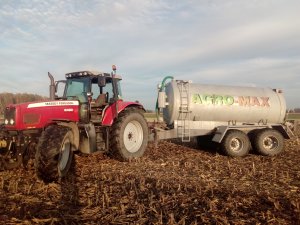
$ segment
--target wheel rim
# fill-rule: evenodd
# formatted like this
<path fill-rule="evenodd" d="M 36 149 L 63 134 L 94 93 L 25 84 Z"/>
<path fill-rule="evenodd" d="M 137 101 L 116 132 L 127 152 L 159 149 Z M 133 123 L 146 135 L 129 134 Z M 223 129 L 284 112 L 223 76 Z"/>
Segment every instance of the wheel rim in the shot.
<path fill-rule="evenodd" d="M 263 140 L 263 144 L 264 148 L 268 150 L 272 150 L 276 149 L 279 145 L 279 142 L 275 137 L 271 136 L 267 136 L 269 137 L 265 137 Z"/>
<path fill-rule="evenodd" d="M 143 141 L 143 130 L 141 124 L 137 121 L 130 121 L 126 126 L 124 132 L 123 141 L 124 139 L 124 144 L 126 148 L 130 153 L 134 153 L 138 151 L 142 145 Z"/>
<path fill-rule="evenodd" d="M 67 166 L 71 152 L 71 143 L 69 138 L 67 137 L 66 137 L 63 142 L 60 153 L 60 159 L 59 157 L 58 167 L 60 171 L 63 171 Z"/>
<path fill-rule="evenodd" d="M 236 138 L 233 138 L 230 143 L 230 149 L 235 152 L 239 152 L 243 147 L 243 143 L 240 139 Z"/>

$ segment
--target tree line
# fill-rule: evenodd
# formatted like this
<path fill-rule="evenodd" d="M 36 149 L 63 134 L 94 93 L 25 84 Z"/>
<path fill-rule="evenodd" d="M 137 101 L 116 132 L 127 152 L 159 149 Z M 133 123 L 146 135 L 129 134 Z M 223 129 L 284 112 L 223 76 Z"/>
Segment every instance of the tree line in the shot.
<path fill-rule="evenodd" d="M 5 107 L 10 104 L 16 104 L 26 102 L 30 102 L 44 100 L 48 98 L 36 94 L 20 93 L 15 94 L 11 93 L 0 93 L 0 114 L 3 114 Z"/>
<path fill-rule="evenodd" d="M 300 108 L 296 108 L 292 111 L 295 113 L 300 113 Z"/>

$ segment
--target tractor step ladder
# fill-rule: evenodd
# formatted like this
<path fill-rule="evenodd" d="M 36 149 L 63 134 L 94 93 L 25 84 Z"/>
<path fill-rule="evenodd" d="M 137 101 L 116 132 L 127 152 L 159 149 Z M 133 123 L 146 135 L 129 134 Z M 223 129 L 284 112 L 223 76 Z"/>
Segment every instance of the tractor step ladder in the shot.
<path fill-rule="evenodd" d="M 180 137 L 183 143 L 184 142 L 190 142 L 190 118 L 189 99 L 189 82 L 187 81 L 177 81 L 177 85 L 179 90 L 180 98 L 179 114 L 177 127 L 177 131 L 178 137 Z"/>

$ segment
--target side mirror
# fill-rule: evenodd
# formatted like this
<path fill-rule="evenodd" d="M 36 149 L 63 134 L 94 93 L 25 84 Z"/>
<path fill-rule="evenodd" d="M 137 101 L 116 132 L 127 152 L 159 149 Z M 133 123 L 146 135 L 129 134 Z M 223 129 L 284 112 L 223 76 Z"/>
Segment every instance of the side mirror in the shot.
<path fill-rule="evenodd" d="M 101 87 L 105 87 L 106 85 L 106 77 L 102 76 L 99 76 L 98 79 L 98 86 Z"/>

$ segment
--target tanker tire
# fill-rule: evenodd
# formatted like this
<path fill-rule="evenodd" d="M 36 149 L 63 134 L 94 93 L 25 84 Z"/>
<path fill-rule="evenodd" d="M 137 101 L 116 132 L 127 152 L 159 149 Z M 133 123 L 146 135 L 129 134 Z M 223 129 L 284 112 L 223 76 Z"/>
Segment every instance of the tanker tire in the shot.
<path fill-rule="evenodd" d="M 37 177 L 45 183 L 57 182 L 60 177 L 64 177 L 67 173 L 71 165 L 73 157 L 73 150 L 72 141 L 73 137 L 72 133 L 68 128 L 56 125 L 51 125 L 45 129 L 40 138 L 37 147 L 35 157 L 35 166 Z"/>
<path fill-rule="evenodd" d="M 129 109 L 122 112 L 118 117 L 114 123 L 111 129 L 111 137 L 110 148 L 112 155 L 122 161 L 127 161 L 131 159 L 141 157 L 144 153 L 147 146 L 148 140 L 148 128 L 147 123 L 142 113 L 135 109 Z"/>
<path fill-rule="evenodd" d="M 265 156 L 271 156 L 276 155 L 282 152 L 284 148 L 284 139 L 281 133 L 276 130 L 267 128 L 269 129 L 263 129 L 258 131 L 252 142 L 253 149 L 258 153 Z"/>
<path fill-rule="evenodd" d="M 221 147 L 224 153 L 229 156 L 236 157 L 241 157 L 245 156 L 249 153 L 250 147 L 251 146 L 250 141 L 247 135 L 243 132 L 239 130 L 229 130 L 226 134 L 224 138 L 221 143 Z"/>

